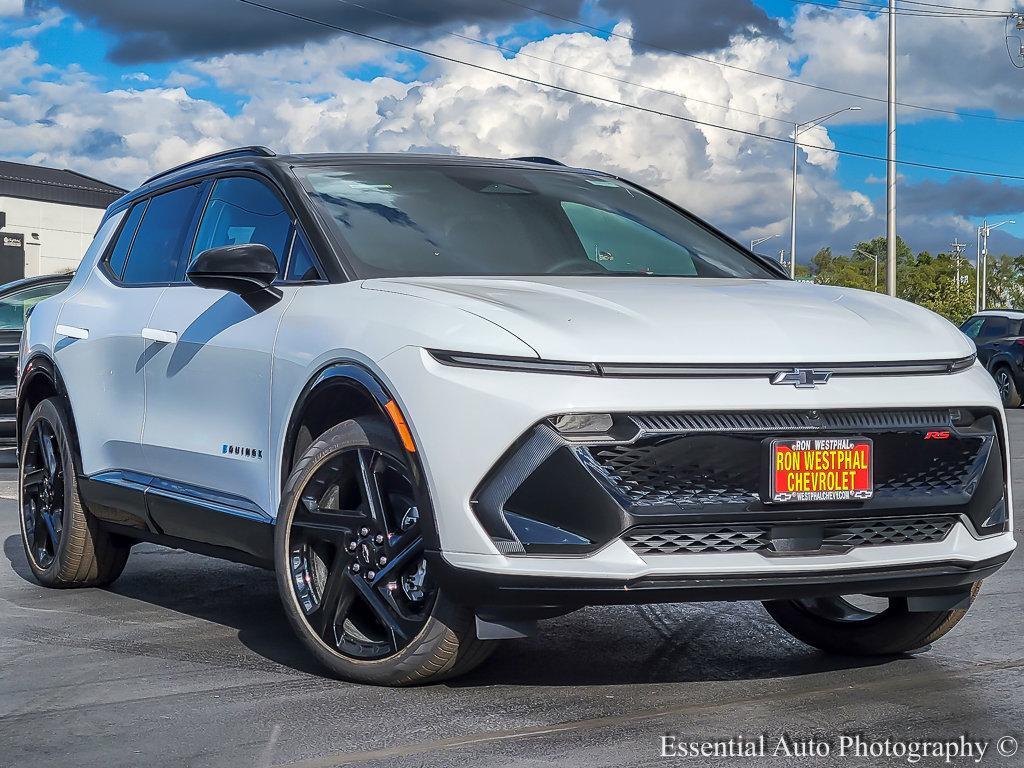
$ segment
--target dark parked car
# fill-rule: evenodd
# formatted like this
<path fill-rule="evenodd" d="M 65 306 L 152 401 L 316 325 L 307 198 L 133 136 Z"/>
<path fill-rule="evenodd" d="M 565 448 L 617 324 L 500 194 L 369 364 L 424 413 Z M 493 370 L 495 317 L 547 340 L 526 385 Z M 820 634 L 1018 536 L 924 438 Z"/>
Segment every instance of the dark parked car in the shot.
<path fill-rule="evenodd" d="M 17 356 L 27 314 L 36 303 L 60 292 L 67 286 L 73 275 L 69 274 L 52 274 L 17 280 L 0 286 L 0 456 L 16 446 L 15 403 Z"/>
<path fill-rule="evenodd" d="M 1015 408 L 1021 406 L 1024 389 L 1024 322 L 1024 310 L 985 310 L 972 316 L 961 326 L 961 330 L 976 343 L 979 361 L 989 370 L 998 385 L 1004 406 L 1008 408 Z"/>

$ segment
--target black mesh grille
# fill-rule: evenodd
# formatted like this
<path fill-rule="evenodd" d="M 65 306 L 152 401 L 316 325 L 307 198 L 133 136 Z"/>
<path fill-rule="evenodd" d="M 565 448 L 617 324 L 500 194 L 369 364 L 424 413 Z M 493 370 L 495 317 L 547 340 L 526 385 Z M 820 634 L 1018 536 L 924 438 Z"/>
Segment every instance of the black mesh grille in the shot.
<path fill-rule="evenodd" d="M 683 506 L 714 504 L 745 504 L 760 501 L 767 459 L 764 434 L 719 434 L 678 434 L 643 438 L 632 445 L 590 446 L 587 463 L 630 505 L 676 504 Z M 876 498 L 902 498 L 937 499 L 970 496 L 973 492 L 973 484 L 983 468 L 991 438 L 984 436 L 952 436 L 943 440 L 924 440 L 925 431 L 874 431 L 859 428 L 856 433 L 868 435 L 874 442 L 874 489 Z M 856 434 L 851 429 L 834 429 L 830 435 Z"/>
<path fill-rule="evenodd" d="M 639 555 L 720 553 L 773 551 L 772 524 L 745 524 L 692 526 L 683 525 L 635 528 L 623 535 L 623 539 L 630 548 Z M 821 523 L 821 547 L 854 547 L 935 542 L 943 540 L 949 533 L 957 519 L 951 516 L 847 521 Z"/>

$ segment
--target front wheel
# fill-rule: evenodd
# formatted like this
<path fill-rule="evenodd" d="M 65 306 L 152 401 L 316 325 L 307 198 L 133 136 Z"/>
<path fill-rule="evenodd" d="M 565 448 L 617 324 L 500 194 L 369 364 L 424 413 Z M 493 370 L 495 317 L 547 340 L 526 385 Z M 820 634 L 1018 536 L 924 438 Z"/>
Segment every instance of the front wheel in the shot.
<path fill-rule="evenodd" d="M 764 605 L 768 612 L 783 629 L 805 643 L 824 651 L 841 655 L 856 656 L 894 655 L 921 649 L 948 633 L 966 614 L 967 608 L 945 611 L 909 612 L 906 598 L 852 595 L 795 600 L 766 601 Z M 972 586 L 970 597 L 972 604 L 980 589 L 981 581 Z"/>
<path fill-rule="evenodd" d="M 360 418 L 337 425 L 320 436 L 299 459 L 287 482 L 276 527 L 275 562 L 279 589 L 287 616 L 302 642 L 331 674 L 346 680 L 375 684 L 404 685 L 432 682 L 467 672 L 486 658 L 495 644 L 476 639 L 473 612 L 448 600 L 435 584 L 425 556 L 423 502 L 417 495 L 405 454 L 387 423 L 377 418 Z"/>

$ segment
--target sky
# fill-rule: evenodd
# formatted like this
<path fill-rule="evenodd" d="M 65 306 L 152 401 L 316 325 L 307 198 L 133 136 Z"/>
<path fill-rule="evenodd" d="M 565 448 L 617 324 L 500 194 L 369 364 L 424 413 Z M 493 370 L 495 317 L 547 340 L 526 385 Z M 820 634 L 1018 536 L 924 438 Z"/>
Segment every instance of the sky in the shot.
<path fill-rule="evenodd" d="M 129 0 L 0 0 L 0 158 L 71 169 L 130 188 L 161 169 L 229 147 L 259 143 L 283 152 L 433 152 L 495 157 L 538 155 L 622 175 L 663 194 L 742 241 L 777 233 L 758 250 L 774 254 L 789 245 L 793 123 L 856 106 L 801 134 L 797 261 L 807 262 L 821 246 L 839 253 L 885 232 L 885 162 L 853 155 L 885 156 L 886 15 L 836 9 L 837 0 L 374 0 L 186 0 L 152 3 Z M 1019 178 L 1003 178 L 902 165 L 898 178 L 898 232 L 914 251 L 947 252 L 954 237 L 974 248 L 978 223 L 1018 220 L 992 233 L 990 252 L 1024 253 L 1024 157 L 1017 151 L 1024 126 L 1024 70 L 1014 65 L 1001 18 L 924 17 L 905 10 L 898 24 L 898 159 Z M 928 0 L 942 5 L 1005 10 L 1007 0 Z M 902 9 L 925 8 L 919 0 L 900 0 Z M 339 31 L 339 27 L 375 37 L 387 43 Z"/>

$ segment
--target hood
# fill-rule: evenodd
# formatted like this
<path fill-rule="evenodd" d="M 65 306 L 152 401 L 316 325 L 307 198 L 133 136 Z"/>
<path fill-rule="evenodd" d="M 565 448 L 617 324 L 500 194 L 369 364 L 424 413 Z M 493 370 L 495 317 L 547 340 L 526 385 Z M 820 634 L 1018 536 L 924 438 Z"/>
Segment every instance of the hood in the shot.
<path fill-rule="evenodd" d="M 959 330 L 938 315 L 907 302 L 864 291 L 780 280 L 765 280 L 572 276 L 535 278 L 399 278 L 366 280 L 364 289 L 404 294 L 451 305 L 495 323 L 526 342 L 543 359 L 594 362 L 675 363 L 805 363 L 909 361 L 961 358 L 975 353 L 974 346 Z"/>

